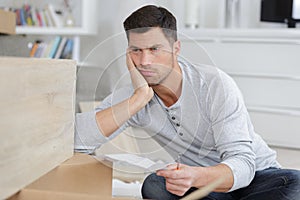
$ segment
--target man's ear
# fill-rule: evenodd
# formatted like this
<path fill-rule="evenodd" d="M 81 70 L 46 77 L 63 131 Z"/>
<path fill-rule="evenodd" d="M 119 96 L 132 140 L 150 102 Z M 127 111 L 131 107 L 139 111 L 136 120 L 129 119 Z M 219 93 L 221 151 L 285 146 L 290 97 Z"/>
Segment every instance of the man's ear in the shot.
<path fill-rule="evenodd" d="M 174 42 L 173 45 L 173 49 L 175 54 L 178 55 L 179 55 L 181 48 L 181 44 L 179 40 L 178 40 Z"/>

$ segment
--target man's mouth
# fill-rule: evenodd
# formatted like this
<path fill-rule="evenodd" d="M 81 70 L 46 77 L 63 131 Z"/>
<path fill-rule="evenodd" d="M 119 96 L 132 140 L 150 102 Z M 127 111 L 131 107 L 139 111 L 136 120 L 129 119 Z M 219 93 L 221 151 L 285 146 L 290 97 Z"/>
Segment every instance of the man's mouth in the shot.
<path fill-rule="evenodd" d="M 156 73 L 152 71 L 148 70 L 139 70 L 140 73 L 145 77 L 151 77 L 155 75 Z"/>

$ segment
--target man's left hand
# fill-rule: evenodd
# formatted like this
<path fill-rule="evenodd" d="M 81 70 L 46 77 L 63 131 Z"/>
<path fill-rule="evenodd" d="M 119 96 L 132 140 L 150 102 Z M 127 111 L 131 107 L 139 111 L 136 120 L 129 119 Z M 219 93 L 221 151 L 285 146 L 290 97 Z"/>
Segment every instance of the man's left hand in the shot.
<path fill-rule="evenodd" d="M 174 194 L 179 196 L 183 196 L 190 188 L 194 186 L 195 180 L 196 171 L 195 167 L 188 166 L 183 164 L 172 164 L 167 167 L 167 168 L 162 170 L 158 170 L 156 174 L 159 176 L 163 176 L 166 180 L 166 189 L 170 192 Z"/>

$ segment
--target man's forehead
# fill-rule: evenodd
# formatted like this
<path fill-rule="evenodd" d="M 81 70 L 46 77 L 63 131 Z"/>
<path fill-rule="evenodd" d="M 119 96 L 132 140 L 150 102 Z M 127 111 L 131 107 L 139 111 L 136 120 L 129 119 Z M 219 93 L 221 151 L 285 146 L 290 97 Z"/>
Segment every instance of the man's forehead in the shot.
<path fill-rule="evenodd" d="M 132 32 L 129 33 L 129 46 L 131 46 L 147 48 L 151 47 L 155 45 L 162 45 L 164 46 L 169 43 L 162 31 L 158 28 L 152 28 L 146 32 L 142 33 Z"/>

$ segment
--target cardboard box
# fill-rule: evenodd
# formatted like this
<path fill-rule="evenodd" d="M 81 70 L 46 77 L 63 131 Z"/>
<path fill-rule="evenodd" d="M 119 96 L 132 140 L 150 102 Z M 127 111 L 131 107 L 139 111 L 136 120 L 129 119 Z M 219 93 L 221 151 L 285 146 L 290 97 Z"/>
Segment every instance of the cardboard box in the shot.
<path fill-rule="evenodd" d="M 0 132 L 0 199 L 4 199 L 18 191 L 47 173 L 69 158 L 73 156 L 74 146 L 75 93 L 76 87 L 76 62 L 71 60 L 38 59 L 26 58 L 0 57 Z"/>
<path fill-rule="evenodd" d="M 15 34 L 16 32 L 16 14 L 13 12 L 5 11 L 1 9 L 0 10 L 0 33 L 9 34 Z"/>
<path fill-rule="evenodd" d="M 9 199 L 10 200 L 41 200 L 39 199 L 48 200 L 81 200 L 112 199 L 112 171 L 111 167 L 103 164 L 91 156 L 84 154 L 75 154 L 72 158 L 63 163 L 45 175 L 26 187 Z"/>

